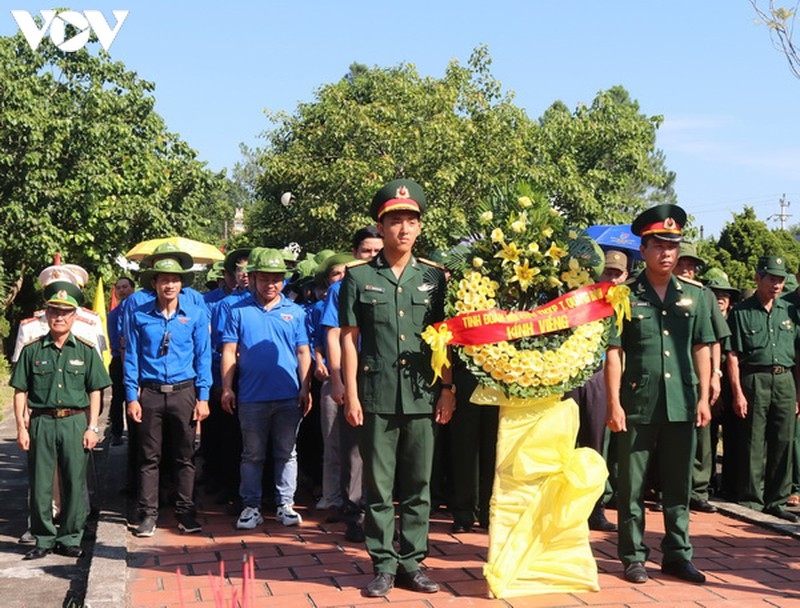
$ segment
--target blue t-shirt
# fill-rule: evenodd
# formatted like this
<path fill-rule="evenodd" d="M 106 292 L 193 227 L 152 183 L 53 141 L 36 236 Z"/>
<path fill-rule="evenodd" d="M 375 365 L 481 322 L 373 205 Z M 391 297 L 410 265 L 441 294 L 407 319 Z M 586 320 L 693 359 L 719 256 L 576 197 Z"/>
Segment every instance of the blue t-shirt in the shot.
<path fill-rule="evenodd" d="M 212 357 L 212 375 L 214 385 L 221 386 L 221 377 L 220 373 L 222 340 L 222 335 L 230 312 L 230 308 L 232 304 L 250 295 L 250 291 L 237 289 L 210 306 L 211 316 L 211 335 Z"/>
<path fill-rule="evenodd" d="M 259 303 L 255 295 L 250 295 L 231 304 L 224 330 L 221 337 L 222 343 L 236 343 L 238 347 L 238 366 L 239 378 L 237 399 L 238 403 L 247 403 L 297 398 L 299 394 L 298 361 L 296 351 L 299 346 L 309 346 L 309 341 L 306 326 L 306 315 L 301 307 L 282 295 L 279 302 L 268 311 Z"/>

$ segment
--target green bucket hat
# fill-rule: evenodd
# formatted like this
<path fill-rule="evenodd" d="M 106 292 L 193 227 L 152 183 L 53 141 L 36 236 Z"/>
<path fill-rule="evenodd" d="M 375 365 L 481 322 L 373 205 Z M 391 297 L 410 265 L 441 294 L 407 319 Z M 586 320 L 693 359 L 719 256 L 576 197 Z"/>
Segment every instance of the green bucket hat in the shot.
<path fill-rule="evenodd" d="M 250 254 L 248 262 L 247 272 L 281 273 L 285 275 L 289 270 L 286 264 L 286 261 L 282 252 L 276 249 L 264 248 L 254 248 Z"/>
<path fill-rule="evenodd" d="M 786 269 L 785 258 L 778 256 L 763 256 L 758 259 L 757 272 L 760 274 L 771 274 L 779 277 L 786 278 L 789 274 Z"/>
<path fill-rule="evenodd" d="M 347 264 L 355 260 L 354 256 L 350 253 L 341 252 L 343 253 L 336 253 L 330 256 L 316 268 L 316 281 L 319 283 L 323 283 L 332 269 L 337 266 Z"/>
<path fill-rule="evenodd" d="M 685 241 L 682 241 L 679 246 L 679 258 L 687 258 L 692 259 L 699 265 L 706 266 L 707 264 L 705 260 L 698 255 L 696 245 Z"/>
<path fill-rule="evenodd" d="M 729 293 L 732 299 L 739 298 L 740 290 L 732 286 L 726 273 L 722 270 L 718 268 L 711 268 L 706 273 L 703 278 L 705 285 L 715 291 L 724 291 Z"/>
<path fill-rule="evenodd" d="M 194 273 L 186 268 L 182 262 L 177 258 L 171 257 L 163 257 L 153 262 L 153 266 L 144 270 L 140 275 L 140 285 L 146 289 L 152 289 L 152 281 L 159 274 L 176 274 L 181 276 L 182 285 L 192 284 Z"/>
<path fill-rule="evenodd" d="M 44 288 L 43 293 L 45 301 L 47 306 L 60 309 L 77 309 L 83 302 L 83 294 L 79 287 L 75 284 L 68 281 L 58 280 L 50 283 Z"/>
<path fill-rule="evenodd" d="M 175 244 L 167 242 L 157 246 L 150 255 L 144 258 L 141 263 L 141 268 L 150 268 L 159 260 L 165 258 L 177 259 L 184 270 L 191 269 L 194 264 L 193 258 L 188 253 L 180 251 Z"/>
<path fill-rule="evenodd" d="M 794 274 L 789 273 L 786 278 L 783 290 L 784 293 L 790 293 L 794 291 L 798 288 L 798 282 Z"/>

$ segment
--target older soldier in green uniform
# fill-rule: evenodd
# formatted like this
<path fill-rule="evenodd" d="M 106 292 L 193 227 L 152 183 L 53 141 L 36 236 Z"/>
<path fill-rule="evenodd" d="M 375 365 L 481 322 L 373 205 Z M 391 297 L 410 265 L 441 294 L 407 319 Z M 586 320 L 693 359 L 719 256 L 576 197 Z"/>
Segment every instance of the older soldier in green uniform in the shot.
<path fill-rule="evenodd" d="M 456 406 L 450 368 L 443 369 L 441 385 L 433 386 L 429 357 L 423 349 L 421 334 L 427 325 L 442 320 L 445 291 L 445 279 L 442 267 L 412 256 L 412 248 L 421 231 L 420 218 L 426 202 L 422 188 L 412 180 L 402 179 L 390 182 L 378 191 L 372 201 L 371 213 L 384 240 L 384 248 L 373 260 L 352 262 L 348 267 L 341 290 L 339 314 L 342 333 L 343 376 L 345 387 L 345 417 L 350 424 L 359 428 L 359 444 L 363 460 L 366 503 L 365 533 L 367 549 L 373 562 L 376 576 L 365 588 L 364 594 L 369 597 L 386 596 L 394 585 L 423 593 L 435 593 L 440 587 L 420 571 L 420 563 L 427 554 L 430 505 L 430 481 L 434 438 L 434 423 L 448 423 Z M 400 514 L 399 547 L 393 545 L 395 514 L 392 491 L 395 485 Z"/>
<path fill-rule="evenodd" d="M 618 434 L 618 554 L 625 567 L 624 577 L 631 583 L 644 583 L 649 579 L 644 564 L 650 551 L 644 543 L 644 514 L 643 497 L 648 466 L 653 457 L 657 458 L 661 483 L 665 532 L 661 545 L 663 556 L 661 572 L 693 583 L 703 583 L 706 577 L 691 564 L 692 548 L 688 534 L 690 493 L 696 436 L 695 426 L 703 427 L 710 421 L 709 386 L 711 373 L 709 344 L 715 341 L 708 308 L 700 286 L 674 276 L 686 213 L 677 205 L 659 205 L 640 214 L 632 223 L 632 232 L 642 238 L 640 251 L 647 267 L 629 283 L 632 318 L 625 321 L 620 337 L 612 332 L 607 353 L 606 372 L 609 429 Z"/>
<path fill-rule="evenodd" d="M 800 333 L 797 309 L 780 297 L 787 275 L 784 258 L 777 256 L 766 256 L 759 259 L 756 275 L 757 292 L 736 306 L 730 314 L 729 321 L 732 333 L 727 363 L 733 394 L 733 410 L 743 420 L 741 462 L 738 499 L 741 504 L 791 522 L 798 522 L 798 516 L 785 510 L 791 487 L 792 449 L 795 433 L 798 379 L 796 352 Z"/>
<path fill-rule="evenodd" d="M 697 439 L 690 506 L 690 510 L 709 513 L 717 513 L 717 508 L 709 502 L 709 491 L 715 454 L 712 454 L 711 424 L 697 428 Z M 726 320 L 719 308 L 714 291 L 703 285 L 703 292 L 709 312 L 716 340 L 711 346 L 711 360 L 712 372 L 710 378 L 710 405 L 714 406 L 721 393 L 721 381 L 723 374 L 721 367 L 722 355 L 721 344 L 731 333 Z M 680 243 L 678 264 L 675 271 L 675 275 L 691 282 L 696 280 L 698 268 L 706 265 L 705 260 L 699 257 L 695 245 L 685 241 Z"/>
<path fill-rule="evenodd" d="M 80 289 L 70 282 L 56 281 L 45 287 L 46 311 L 49 333 L 24 346 L 12 373 L 10 384 L 15 390 L 14 401 L 18 445 L 27 452 L 31 491 L 30 503 L 31 531 L 36 539 L 36 546 L 25 555 L 24 560 L 39 559 L 53 552 L 75 558 L 82 556 L 81 543 L 88 510 L 85 491 L 88 453 L 97 443 L 99 435 L 98 421 L 102 389 L 110 385 L 111 381 L 93 344 L 76 337 L 71 331 L 82 296 Z M 58 525 L 54 522 L 52 513 L 53 481 L 57 467 L 64 483 Z"/>

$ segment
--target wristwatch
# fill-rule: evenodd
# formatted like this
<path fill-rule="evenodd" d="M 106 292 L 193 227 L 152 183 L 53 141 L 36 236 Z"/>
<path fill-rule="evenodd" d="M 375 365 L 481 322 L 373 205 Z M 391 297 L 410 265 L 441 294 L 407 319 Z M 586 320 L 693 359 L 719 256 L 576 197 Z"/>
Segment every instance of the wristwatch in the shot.
<path fill-rule="evenodd" d="M 723 371 L 720 369 L 715 369 L 714 371 L 713 369 L 713 374 L 718 376 L 721 377 L 723 376 Z"/>
<path fill-rule="evenodd" d="M 440 383 L 440 388 L 443 390 L 450 390 L 452 394 L 456 395 L 456 387 L 454 384 L 450 383 Z"/>
<path fill-rule="evenodd" d="M 99 435 L 100 431 L 99 427 L 97 426 L 91 426 L 91 425 L 87 427 L 87 430 L 89 430 L 96 434 L 97 435 Z"/>

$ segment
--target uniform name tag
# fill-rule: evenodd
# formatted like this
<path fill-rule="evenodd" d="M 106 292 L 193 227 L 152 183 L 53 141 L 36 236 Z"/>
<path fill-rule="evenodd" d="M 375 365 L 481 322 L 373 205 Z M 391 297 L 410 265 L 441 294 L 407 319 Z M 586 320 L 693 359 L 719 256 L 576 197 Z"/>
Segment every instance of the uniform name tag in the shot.
<path fill-rule="evenodd" d="M 36 361 L 34 362 L 34 366 L 42 366 L 48 364 L 48 361 L 46 360 L 42 361 Z"/>
<path fill-rule="evenodd" d="M 366 286 L 365 284 L 365 289 L 366 291 L 370 291 L 382 293 L 385 293 L 385 288 L 380 287 L 367 284 Z"/>
<path fill-rule="evenodd" d="M 631 301 L 631 306 L 636 307 L 650 307 L 650 303 L 648 302 L 641 302 L 633 301 L 632 303 Z"/>

